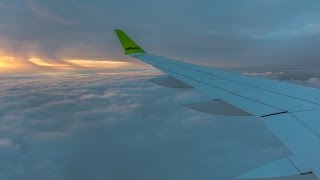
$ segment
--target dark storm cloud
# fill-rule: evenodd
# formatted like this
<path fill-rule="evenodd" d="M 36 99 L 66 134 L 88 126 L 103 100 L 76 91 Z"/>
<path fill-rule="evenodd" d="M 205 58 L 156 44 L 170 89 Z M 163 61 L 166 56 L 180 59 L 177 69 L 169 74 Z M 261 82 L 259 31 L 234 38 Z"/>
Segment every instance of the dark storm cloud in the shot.
<path fill-rule="evenodd" d="M 0 14 L 0 34 L 5 40 L 1 46 L 17 54 L 37 54 L 54 59 L 58 59 L 63 56 L 72 56 L 120 59 L 122 51 L 113 32 L 113 28 L 123 28 L 148 50 L 156 53 L 209 65 L 238 66 L 285 66 L 296 67 L 301 65 L 310 67 L 319 65 L 319 60 L 320 55 L 318 49 L 320 42 L 319 34 L 320 2 L 316 0 L 305 2 L 298 0 L 285 0 L 255 1 L 251 0 L 237 1 L 232 0 L 222 1 L 209 1 L 205 0 L 197 1 L 150 1 L 145 0 L 127 1 L 109 1 L 96 0 L 92 1 L 76 0 L 65 1 L 59 0 L 47 0 L 43 1 L 37 0 L 15 0 L 11 1 L 3 1 L 0 6 L 2 10 Z"/>
<path fill-rule="evenodd" d="M 219 117 L 194 111 L 179 105 L 184 99 L 198 95 L 192 91 L 181 91 L 163 88 L 146 82 L 148 77 L 139 73 L 127 74 L 67 74 L 59 76 L 32 76 L 28 77 L 12 76 L 0 79 L 0 178 L 16 180 L 25 179 L 73 180 L 90 179 L 140 179 L 176 179 L 231 179 L 255 167 L 290 154 L 280 141 L 270 132 L 262 122 L 254 118 L 237 118 Z M 154 75 L 154 71 L 149 74 Z"/>

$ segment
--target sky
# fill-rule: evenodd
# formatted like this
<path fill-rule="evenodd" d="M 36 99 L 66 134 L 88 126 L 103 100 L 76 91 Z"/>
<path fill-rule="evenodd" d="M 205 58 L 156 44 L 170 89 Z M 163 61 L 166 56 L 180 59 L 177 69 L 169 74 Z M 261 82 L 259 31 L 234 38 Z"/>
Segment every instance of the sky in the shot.
<path fill-rule="evenodd" d="M 113 29 L 120 28 L 126 32 L 148 52 L 193 63 L 236 70 L 246 75 L 268 78 L 316 88 L 320 88 L 319 57 L 320 37 L 320 2 L 316 0 L 270 0 L 266 1 L 250 0 L 193 0 L 179 1 L 123 0 L 119 1 L 103 0 L 0 0 L 0 179 L 21 180 L 29 179 L 36 180 L 107 180 L 157 180 L 232 179 L 263 164 L 291 155 L 291 153 L 285 146 L 259 119 L 252 117 L 235 118 L 210 115 L 186 108 L 180 104 L 191 98 L 204 95 L 192 90 L 183 90 L 160 87 L 148 81 L 162 73 L 124 55 Z M 312 176 L 304 180 L 314 180 Z"/>
<path fill-rule="evenodd" d="M 115 28 L 123 29 L 149 52 L 194 63 L 212 66 L 231 68 L 258 67 L 307 68 L 319 68 L 320 23 L 319 25 L 320 14 L 319 10 L 320 4 L 319 0 L 309 0 L 305 2 L 298 0 L 270 0 L 266 1 L 246 0 L 239 1 L 231 0 L 222 1 L 212 0 L 188 0 L 183 2 L 170 0 L 156 1 L 144 0 L 128 1 L 94 0 L 90 1 L 82 0 L 0 0 L 0 53 L 1 57 L 0 72 L 22 70 L 26 72 L 73 69 L 100 67 L 97 63 L 88 67 L 87 64 L 93 61 L 112 61 L 129 62 L 129 64 L 121 64 L 127 68 L 140 68 L 145 66 L 124 56 L 118 41 L 113 32 Z M 105 63 L 104 68 L 109 67 Z"/>

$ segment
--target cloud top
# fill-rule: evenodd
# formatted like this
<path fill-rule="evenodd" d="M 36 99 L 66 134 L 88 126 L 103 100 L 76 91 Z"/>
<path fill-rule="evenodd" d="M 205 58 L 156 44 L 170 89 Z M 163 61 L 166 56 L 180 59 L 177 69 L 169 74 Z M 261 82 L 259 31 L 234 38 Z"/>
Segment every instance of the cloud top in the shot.
<path fill-rule="evenodd" d="M 0 178 L 17 180 L 22 179 L 78 180 L 83 179 L 195 179 L 231 179 L 259 165 L 289 154 L 288 150 L 282 144 L 261 122 L 254 118 L 240 118 L 218 117 L 188 109 L 178 104 L 184 100 L 199 95 L 191 89 L 183 91 L 163 88 L 150 83 L 146 79 L 159 73 L 152 71 L 147 72 L 111 73 L 77 73 L 18 76 L 6 76 L 0 78 L 0 151 L 1 163 Z"/>

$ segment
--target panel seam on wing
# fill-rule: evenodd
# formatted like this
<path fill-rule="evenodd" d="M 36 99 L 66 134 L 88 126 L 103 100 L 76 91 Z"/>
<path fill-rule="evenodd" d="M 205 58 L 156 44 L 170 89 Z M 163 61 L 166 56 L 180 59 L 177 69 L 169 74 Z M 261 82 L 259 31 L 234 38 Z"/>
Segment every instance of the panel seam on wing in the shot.
<path fill-rule="evenodd" d="M 196 69 L 191 68 L 183 65 L 172 62 L 170 62 L 176 66 L 179 66 L 190 70 L 199 72 L 205 74 L 222 79 L 236 83 L 250 87 L 259 89 L 265 91 L 280 95 L 295 99 L 310 103 L 317 105 L 320 105 L 320 104 L 315 102 L 300 98 L 295 97 L 288 95 L 266 89 L 251 85 L 240 82 L 230 79 L 221 77 L 211 73 L 203 71 Z M 160 62 L 151 56 L 145 55 L 143 55 L 150 58 L 159 63 L 164 63 L 168 64 L 165 62 Z"/>
<path fill-rule="evenodd" d="M 265 115 L 260 116 L 262 117 L 266 117 L 278 115 L 286 113 L 288 113 L 288 111 L 282 111 L 284 112 L 273 113 Z"/>
<path fill-rule="evenodd" d="M 263 105 L 271 107 L 281 111 L 285 111 L 282 109 L 280 109 L 274 106 L 272 106 L 268 104 L 262 103 L 264 102 L 259 102 L 253 99 L 243 96 L 240 95 L 226 90 L 215 86 L 201 81 L 184 75 L 173 71 L 167 68 L 163 67 L 159 65 L 157 65 L 157 68 L 164 69 L 178 75 L 182 76 L 186 78 L 188 78 L 194 81 L 197 81 L 198 82 L 212 87 L 226 92 L 234 95 L 237 96 L 250 100 L 257 103 L 263 104 Z"/>

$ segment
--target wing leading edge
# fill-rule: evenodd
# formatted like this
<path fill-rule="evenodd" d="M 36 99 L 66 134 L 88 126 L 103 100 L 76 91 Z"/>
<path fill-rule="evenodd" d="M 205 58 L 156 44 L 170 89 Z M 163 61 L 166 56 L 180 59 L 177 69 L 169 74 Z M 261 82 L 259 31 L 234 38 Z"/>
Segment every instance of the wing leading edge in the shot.
<path fill-rule="evenodd" d="M 135 58 L 156 68 L 169 75 L 155 83 L 165 86 L 178 88 L 183 87 L 192 87 L 204 93 L 208 96 L 208 101 L 202 102 L 189 107 L 204 112 L 213 112 L 213 114 L 228 115 L 253 115 L 261 118 L 267 125 L 289 148 L 294 154 L 294 156 L 273 162 L 249 172 L 238 178 L 239 179 L 280 178 L 296 176 L 301 177 L 313 175 L 320 179 L 320 158 L 319 154 L 320 150 L 320 90 L 276 81 L 251 77 L 217 69 L 205 67 L 150 54 L 146 52 L 131 39 L 122 30 L 115 30 L 127 56 Z"/>

